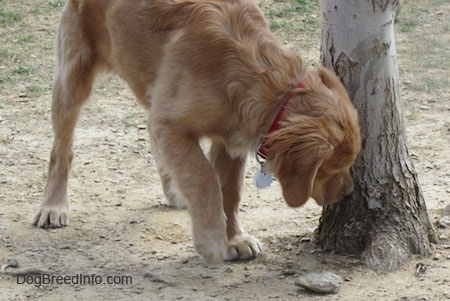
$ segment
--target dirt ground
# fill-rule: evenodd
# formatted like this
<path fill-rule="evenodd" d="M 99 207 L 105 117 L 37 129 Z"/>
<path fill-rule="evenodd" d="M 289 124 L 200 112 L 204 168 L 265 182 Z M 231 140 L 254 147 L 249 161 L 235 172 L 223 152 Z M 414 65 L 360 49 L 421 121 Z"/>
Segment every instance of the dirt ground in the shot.
<path fill-rule="evenodd" d="M 252 261 L 209 266 L 202 264 L 193 249 L 187 212 L 166 207 L 148 141 L 145 126 L 145 113 L 135 102 L 130 92 L 119 79 L 107 76 L 98 81 L 90 102 L 85 107 L 76 132 L 74 162 L 69 183 L 70 213 L 70 226 L 63 229 L 44 230 L 33 227 L 29 221 L 42 201 L 42 193 L 47 174 L 48 160 L 52 139 L 50 116 L 50 100 L 53 64 L 53 40 L 62 1 L 34 0 L 0 0 L 0 266 L 15 258 L 20 266 L 0 273 L 0 300 L 239 300 L 450 300 L 450 228 L 435 229 L 439 239 L 430 258 L 414 257 L 398 271 L 387 273 L 371 271 L 357 258 L 321 252 L 311 240 L 322 210 L 312 201 L 300 209 L 291 209 L 284 203 L 277 182 L 270 189 L 258 190 L 253 187 L 252 177 L 257 167 L 254 158 L 249 158 L 241 214 L 247 231 L 260 239 L 265 245 L 264 255 Z M 450 57 L 450 3 L 440 0 L 407 1 L 396 27 L 396 38 L 405 122 L 411 153 L 433 225 L 441 217 L 443 208 L 450 204 L 450 114 L 449 67 Z M 311 64 L 317 64 L 319 53 L 319 32 L 317 4 L 304 20 L 306 30 L 276 30 L 286 45 L 297 50 Z M 312 294 L 295 286 L 294 281 L 302 273 L 332 271 L 346 279 L 337 294 L 324 296 Z M 16 271 L 29 270 L 56 276 L 76 277 L 80 274 L 103 284 L 82 283 L 74 284 L 38 284 L 38 278 L 21 278 L 10 274 Z M 302 19 L 286 19 L 301 25 Z M 263 8 L 268 11 L 271 5 L 264 3 Z M 418 266 L 424 268 L 416 274 Z"/>

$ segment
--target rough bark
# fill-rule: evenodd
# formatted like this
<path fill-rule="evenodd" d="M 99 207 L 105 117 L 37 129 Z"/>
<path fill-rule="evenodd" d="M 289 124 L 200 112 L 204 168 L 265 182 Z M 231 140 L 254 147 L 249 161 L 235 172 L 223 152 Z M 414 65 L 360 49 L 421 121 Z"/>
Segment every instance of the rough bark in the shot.
<path fill-rule="evenodd" d="M 322 28 L 322 45 L 321 50 L 322 62 L 327 68 L 334 70 L 345 86 L 359 113 L 362 139 L 362 150 L 353 166 L 353 174 L 355 185 L 355 192 L 342 202 L 324 208 L 319 227 L 316 231 L 317 243 L 327 250 L 350 254 L 359 254 L 373 269 L 390 270 L 396 269 L 412 254 L 430 255 L 430 243 L 435 240 L 434 231 L 429 220 L 415 170 L 411 162 L 407 146 L 401 111 L 394 34 L 395 11 L 399 0 L 349 0 L 345 1 L 321 0 Z"/>

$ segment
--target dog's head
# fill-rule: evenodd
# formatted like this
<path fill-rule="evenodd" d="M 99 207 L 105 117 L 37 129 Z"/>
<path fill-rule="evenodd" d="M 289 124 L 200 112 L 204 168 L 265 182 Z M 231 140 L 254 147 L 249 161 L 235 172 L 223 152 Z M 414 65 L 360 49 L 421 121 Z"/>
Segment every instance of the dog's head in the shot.
<path fill-rule="evenodd" d="M 279 129 L 267 135 L 265 142 L 268 152 L 267 156 L 268 166 L 278 179 L 282 187 L 285 200 L 290 206 L 295 207 L 303 205 L 310 197 L 314 198 L 319 205 L 326 205 L 340 200 L 353 191 L 353 184 L 350 169 L 360 149 L 360 134 L 357 113 L 348 96 L 343 86 L 334 74 L 321 67 L 307 72 L 302 82 L 304 87 L 293 90 L 291 98 L 286 107 Z"/>

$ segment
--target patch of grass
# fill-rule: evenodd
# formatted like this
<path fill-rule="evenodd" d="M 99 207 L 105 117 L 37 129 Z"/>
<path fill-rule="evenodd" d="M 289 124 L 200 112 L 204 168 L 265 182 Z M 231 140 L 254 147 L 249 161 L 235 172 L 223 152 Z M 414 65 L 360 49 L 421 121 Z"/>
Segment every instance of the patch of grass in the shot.
<path fill-rule="evenodd" d="M 9 62 L 17 63 L 18 61 L 18 60 L 17 56 L 13 53 L 9 51 L 7 50 L 9 49 L 0 49 L 0 63 L 1 65 L 5 64 Z"/>
<path fill-rule="evenodd" d="M 35 14 L 33 15 L 40 14 L 44 14 L 55 10 L 60 11 L 61 9 L 64 5 L 65 1 L 63 0 L 50 0 L 45 3 L 46 4 L 42 3 L 40 5 L 32 7 L 29 11 L 30 14 Z"/>
<path fill-rule="evenodd" d="M 65 2 L 64 0 L 50 0 L 49 2 L 48 0 L 48 5 L 52 8 L 59 8 L 63 7 L 63 6 Z"/>
<path fill-rule="evenodd" d="M 10 26 L 14 23 L 20 21 L 23 17 L 21 14 L 13 11 L 5 11 L 4 9 L 0 9 L 0 26 L 4 27 L 9 26 Z"/>
<path fill-rule="evenodd" d="M 5 60 L 10 57 L 10 54 L 8 50 L 6 49 L 0 49 L 0 63 L 3 60 Z"/>
<path fill-rule="evenodd" d="M 310 13 L 314 11 L 318 8 L 318 1 L 310 0 L 296 0 L 297 4 L 297 9 L 304 13 Z"/>
<path fill-rule="evenodd" d="M 22 45 L 25 44 L 31 43 L 35 41 L 35 37 L 31 34 L 25 34 L 18 37 L 17 42 L 17 43 Z"/>
<path fill-rule="evenodd" d="M 29 68 L 22 66 L 20 66 L 12 70 L 12 74 L 17 75 L 29 75 L 31 74 L 31 70 Z"/>
<path fill-rule="evenodd" d="M 29 92 L 35 94 L 40 94 L 46 91 L 47 89 L 46 87 L 35 85 L 30 86 L 26 87 L 28 93 Z"/>
<path fill-rule="evenodd" d="M 283 31 L 287 32 L 304 31 L 308 30 L 312 27 L 319 25 L 319 17 L 313 14 L 318 11 L 318 2 L 313 0 L 293 0 L 287 1 L 279 0 L 272 3 L 270 7 L 266 11 L 266 16 L 269 22 L 270 27 L 272 31 Z"/>
<path fill-rule="evenodd" d="M 54 48 L 54 44 L 52 40 L 52 43 L 48 43 L 44 45 L 43 45 L 42 49 L 43 47 L 43 50 L 53 50 Z"/>
<path fill-rule="evenodd" d="M 435 12 L 446 10 L 440 8 L 440 5 L 445 5 L 449 1 L 435 0 L 428 0 L 422 3 L 417 1 L 406 1 L 402 9 L 397 29 L 403 37 L 402 43 L 409 49 L 408 54 L 404 59 L 403 69 L 406 74 L 414 74 L 409 85 L 404 89 L 413 91 L 417 95 L 423 95 L 427 97 L 434 96 L 438 102 L 443 97 L 437 96 L 447 93 L 450 82 L 448 75 L 448 70 L 450 70 L 450 55 L 448 51 L 448 33 L 450 26 L 447 22 L 442 22 L 444 17 Z"/>
<path fill-rule="evenodd" d="M 444 91 L 450 85 L 450 81 L 447 79 L 436 80 L 434 77 L 425 77 L 411 86 L 412 90 L 416 92 L 423 92 L 429 94 L 435 94 L 439 91 Z"/>
<path fill-rule="evenodd" d="M 419 20 L 417 19 L 408 19 L 404 20 L 401 20 L 399 28 L 401 32 L 409 32 L 413 31 L 414 28 L 419 24 Z"/>

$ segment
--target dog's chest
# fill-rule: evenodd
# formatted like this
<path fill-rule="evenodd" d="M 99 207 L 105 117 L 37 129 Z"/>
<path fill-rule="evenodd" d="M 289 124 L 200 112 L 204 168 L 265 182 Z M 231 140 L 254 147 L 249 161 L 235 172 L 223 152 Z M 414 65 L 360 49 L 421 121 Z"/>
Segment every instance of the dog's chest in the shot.
<path fill-rule="evenodd" d="M 258 139 L 246 137 L 239 131 L 229 131 L 225 137 L 225 143 L 228 153 L 234 158 L 247 156 L 249 152 L 255 150 L 258 143 Z"/>

